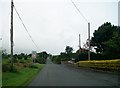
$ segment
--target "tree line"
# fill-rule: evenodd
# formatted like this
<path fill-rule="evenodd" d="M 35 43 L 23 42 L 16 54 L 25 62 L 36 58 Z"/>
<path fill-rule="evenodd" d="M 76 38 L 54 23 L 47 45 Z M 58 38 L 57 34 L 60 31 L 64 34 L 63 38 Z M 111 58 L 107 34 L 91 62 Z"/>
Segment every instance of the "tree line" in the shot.
<path fill-rule="evenodd" d="M 107 22 L 98 27 L 98 29 L 94 31 L 93 36 L 90 40 L 91 52 L 90 50 L 91 57 L 90 55 L 92 61 L 93 60 L 105 60 L 116 59 L 120 59 L 120 27 L 118 26 L 113 25 L 109 22 Z M 79 49 L 81 50 L 77 50 L 74 54 L 72 51 L 73 51 L 73 47 L 70 46 L 66 46 L 65 51 L 66 52 L 61 52 L 60 55 L 53 56 L 52 61 L 54 61 L 58 63 L 60 63 L 60 61 L 67 61 L 72 59 L 73 57 L 75 60 L 75 62 L 79 61 L 88 60 L 88 41 L 86 41 L 86 42 L 83 46 L 85 47 L 81 48 Z"/>
<path fill-rule="evenodd" d="M 91 49 L 90 54 L 91 54 L 90 56 L 91 60 L 103 60 L 116 59 L 120 59 L 120 27 L 118 26 L 113 25 L 109 22 L 107 22 L 98 27 L 98 29 L 94 31 L 93 36 L 92 38 L 91 36 L 90 43 Z M 66 46 L 65 51 L 66 52 L 61 52 L 60 55 L 55 55 L 57 56 L 53 55 L 53 56 L 49 54 L 48 55 L 46 51 L 45 51 L 38 53 L 37 54 L 37 59 L 36 57 L 35 62 L 42 63 L 46 63 L 46 60 L 48 56 L 49 56 L 53 57 L 50 59 L 55 63 L 56 63 L 60 64 L 62 60 L 63 61 L 67 61 L 70 60 L 74 58 L 75 60 L 75 62 L 84 60 L 88 60 L 88 41 L 85 41 L 87 42 L 83 45 L 84 46 L 80 48 L 80 50 L 78 49 L 74 54 L 73 51 L 73 47 L 69 46 Z M 32 54 L 26 55 L 28 54 L 22 53 L 20 54 L 15 54 L 14 56 L 14 60 L 21 59 L 27 60 L 27 59 L 31 57 Z M 4 53 L 2 54 L 3 58 L 10 58 L 10 55 L 8 55 Z M 94 51 L 91 50 L 96 50 Z"/>
<path fill-rule="evenodd" d="M 46 62 L 47 57 L 50 55 L 46 53 L 48 52 L 44 51 L 43 52 L 37 53 L 37 58 L 35 60 L 36 63 L 45 64 Z M 20 61 L 26 60 L 32 57 L 32 53 L 28 54 L 23 53 L 19 54 L 14 54 L 13 57 L 14 62 L 17 62 L 18 60 L 22 60 Z M 3 51 L 2 55 L 2 59 L 10 59 L 10 54 L 4 53 Z"/>

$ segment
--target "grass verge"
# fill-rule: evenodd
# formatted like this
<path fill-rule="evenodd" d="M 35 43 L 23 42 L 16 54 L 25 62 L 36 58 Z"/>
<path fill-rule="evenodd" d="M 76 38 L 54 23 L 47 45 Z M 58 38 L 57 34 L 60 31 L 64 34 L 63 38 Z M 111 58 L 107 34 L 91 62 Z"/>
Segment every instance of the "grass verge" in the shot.
<path fill-rule="evenodd" d="M 20 70 L 18 71 L 20 72 L 12 72 L 14 73 L 10 72 L 3 72 L 2 77 L 3 75 L 2 81 L 2 85 L 3 87 L 8 86 L 17 86 L 15 87 L 20 86 L 26 86 L 37 74 L 44 66 L 44 64 L 36 64 L 38 68 L 29 68 L 27 67 Z"/>
<path fill-rule="evenodd" d="M 111 71 L 118 71 L 116 72 L 120 71 L 120 59 L 116 60 L 96 60 L 84 61 L 80 61 L 76 63 L 77 66 L 86 68 L 90 68 L 98 70 Z"/>
<path fill-rule="evenodd" d="M 2 70 L 1 72 L 2 68 L 1 63 L 0 65 L 0 88 L 2 87 Z"/>

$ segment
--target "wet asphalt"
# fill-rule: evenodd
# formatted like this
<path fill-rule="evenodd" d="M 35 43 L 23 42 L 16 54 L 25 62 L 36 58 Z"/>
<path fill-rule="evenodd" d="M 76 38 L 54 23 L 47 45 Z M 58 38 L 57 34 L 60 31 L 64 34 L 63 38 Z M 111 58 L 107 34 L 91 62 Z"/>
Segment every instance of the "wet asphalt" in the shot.
<path fill-rule="evenodd" d="M 48 57 L 47 62 L 45 66 L 31 82 L 28 86 L 118 86 L 119 81 L 118 80 L 118 74 L 110 73 L 100 72 L 89 70 L 81 69 L 77 69 L 69 67 L 63 64 L 53 64 L 49 58 Z"/>

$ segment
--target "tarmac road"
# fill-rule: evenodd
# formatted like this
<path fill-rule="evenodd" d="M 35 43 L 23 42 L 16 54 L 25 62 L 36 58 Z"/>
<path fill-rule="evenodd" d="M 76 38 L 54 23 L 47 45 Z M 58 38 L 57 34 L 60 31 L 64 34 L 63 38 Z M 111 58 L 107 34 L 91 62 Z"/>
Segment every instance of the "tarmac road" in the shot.
<path fill-rule="evenodd" d="M 76 70 L 73 68 L 68 67 L 64 65 L 61 65 L 53 64 L 49 58 L 47 59 L 47 63 L 46 65 L 39 73 L 36 77 L 28 86 L 118 86 L 118 74 L 111 73 L 97 72 L 90 70 L 86 70 L 80 69 Z"/>

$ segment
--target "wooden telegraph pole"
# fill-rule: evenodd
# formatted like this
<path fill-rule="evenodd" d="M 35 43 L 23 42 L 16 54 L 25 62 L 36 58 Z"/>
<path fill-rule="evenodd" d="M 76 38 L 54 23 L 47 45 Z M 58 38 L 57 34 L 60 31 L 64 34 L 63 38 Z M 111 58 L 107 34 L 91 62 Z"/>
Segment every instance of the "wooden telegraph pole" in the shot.
<path fill-rule="evenodd" d="M 88 24 L 88 48 L 89 46 L 88 53 L 88 60 L 90 60 L 90 24 L 84 16 L 79 9 L 72 0 L 71 1 L 77 10 L 80 14 L 86 21 Z"/>
<path fill-rule="evenodd" d="M 90 60 L 90 23 L 88 23 L 88 48 L 89 46 L 88 53 L 88 60 Z"/>
<path fill-rule="evenodd" d="M 79 33 L 79 54 L 81 51 L 81 38 Z"/>
<path fill-rule="evenodd" d="M 13 0 L 11 0 L 11 24 L 10 35 L 11 47 L 11 70 L 13 70 Z"/>

